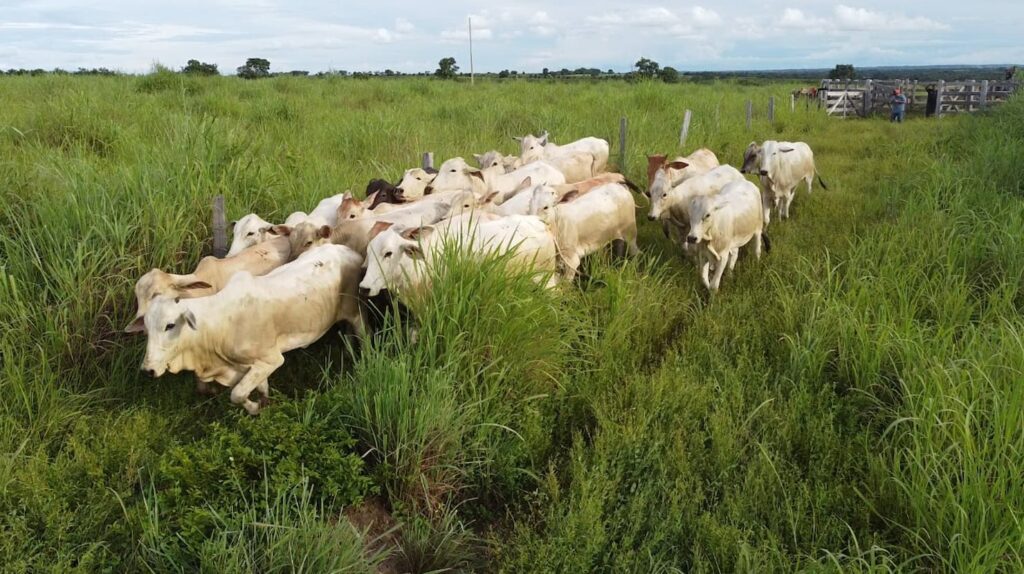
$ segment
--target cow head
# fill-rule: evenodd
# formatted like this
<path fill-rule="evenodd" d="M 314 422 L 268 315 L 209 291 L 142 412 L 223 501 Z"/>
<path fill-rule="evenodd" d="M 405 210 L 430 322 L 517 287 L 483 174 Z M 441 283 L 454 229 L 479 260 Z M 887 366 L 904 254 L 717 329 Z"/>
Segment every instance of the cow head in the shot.
<path fill-rule="evenodd" d="M 546 131 L 540 136 L 535 136 L 529 134 L 521 138 L 513 138 L 520 143 L 520 159 L 523 165 L 542 159 L 544 156 L 544 149 L 548 142 L 548 134 Z"/>
<path fill-rule="evenodd" d="M 534 188 L 532 195 L 528 214 L 537 216 L 546 223 L 552 223 L 557 216 L 557 206 L 574 200 L 579 194 L 578 189 L 572 189 L 562 195 L 553 187 L 545 185 L 541 185 Z"/>
<path fill-rule="evenodd" d="M 434 227 L 417 227 L 404 230 L 397 230 L 390 225 L 380 227 L 375 226 L 376 233 L 367 245 L 366 271 L 359 287 L 370 297 L 376 296 L 382 291 L 390 288 L 396 290 L 416 284 L 424 257 L 424 243 L 434 231 Z"/>
<path fill-rule="evenodd" d="M 243 250 L 267 239 L 260 234 L 260 229 L 271 226 L 271 224 L 253 213 L 252 213 L 232 222 L 232 243 L 226 256 L 232 256 L 238 254 Z"/>
<path fill-rule="evenodd" d="M 387 203 L 398 204 L 406 202 L 403 191 L 398 187 L 386 181 L 378 179 L 374 179 L 367 185 L 366 196 L 367 200 L 370 200 L 368 209 L 372 210 L 378 205 L 382 203 Z M 371 196 L 374 198 L 370 201 Z"/>
<path fill-rule="evenodd" d="M 418 168 L 414 168 L 406 171 L 398 185 L 397 190 L 405 200 L 417 199 L 427 194 L 427 188 L 430 186 L 437 174 L 436 170 L 427 170 Z"/>
<path fill-rule="evenodd" d="M 656 172 L 665 163 L 667 156 L 663 154 L 647 155 L 648 165 L 647 173 L 648 177 L 648 190 L 653 185 Z"/>
<path fill-rule="evenodd" d="M 688 167 L 688 163 L 680 160 L 676 160 L 668 163 L 663 163 L 656 171 L 653 182 L 650 187 L 649 192 L 651 203 L 648 219 L 654 221 L 662 217 L 665 207 L 665 197 L 676 185 L 676 176 L 678 172 Z"/>
<path fill-rule="evenodd" d="M 740 171 L 744 174 L 758 174 L 762 168 L 762 146 L 752 141 L 748 146 L 744 153 L 743 163 Z"/>
<path fill-rule="evenodd" d="M 287 234 L 291 251 L 291 258 L 294 259 L 315 246 L 329 243 L 332 233 L 332 228 L 326 225 L 318 226 L 310 222 L 302 222 L 290 229 Z"/>
<path fill-rule="evenodd" d="M 698 196 L 691 199 L 689 204 L 690 228 L 686 241 L 690 244 L 695 244 L 712 241 L 714 234 L 714 213 L 723 207 L 723 204 L 719 204 L 714 196 Z"/>
<path fill-rule="evenodd" d="M 189 336 L 189 331 L 195 331 L 199 327 L 196 317 L 179 298 L 159 297 L 153 301 L 146 313 L 144 321 L 146 327 L 147 341 L 146 353 L 140 369 L 154 377 L 159 377 L 169 371 L 175 374 L 181 370 L 181 342 Z"/>
<path fill-rule="evenodd" d="M 152 302 L 159 298 L 191 298 L 212 295 L 213 287 L 193 274 L 185 275 L 176 275 L 167 273 L 159 269 L 152 269 L 138 280 L 135 286 L 135 292 L 137 303 L 137 313 L 135 319 L 125 327 L 124 332 L 131 334 L 145 332 L 145 325 L 144 318 Z"/>
<path fill-rule="evenodd" d="M 479 196 L 484 195 L 487 190 L 484 174 L 480 169 L 469 166 L 462 157 L 448 159 L 439 169 L 439 172 L 430 185 L 432 192 L 471 190 Z"/>

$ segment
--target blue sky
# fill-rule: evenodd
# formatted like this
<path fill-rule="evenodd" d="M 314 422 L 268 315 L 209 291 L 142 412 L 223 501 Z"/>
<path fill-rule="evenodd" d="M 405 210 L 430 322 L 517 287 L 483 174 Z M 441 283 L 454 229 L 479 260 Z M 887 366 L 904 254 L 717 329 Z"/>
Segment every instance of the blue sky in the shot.
<path fill-rule="evenodd" d="M 348 71 L 393 69 L 406 72 L 433 70 L 440 58 L 451 55 L 468 71 L 467 17 L 473 17 L 476 70 L 485 71 L 588 67 L 625 71 L 642 55 L 683 70 L 715 70 L 829 67 L 839 62 L 857 65 L 992 64 L 1024 62 L 1024 1 L 1020 0 L 905 0 L 901 3 L 870 0 L 794 0 L 670 2 L 583 1 L 492 3 L 452 1 L 429 2 L 308 0 L 0 0 L 0 68 L 109 67 L 131 72 L 147 71 L 155 61 L 178 68 L 191 58 L 219 64 L 222 73 L 232 71 L 248 57 L 267 57 L 274 71 L 343 69 Z"/>

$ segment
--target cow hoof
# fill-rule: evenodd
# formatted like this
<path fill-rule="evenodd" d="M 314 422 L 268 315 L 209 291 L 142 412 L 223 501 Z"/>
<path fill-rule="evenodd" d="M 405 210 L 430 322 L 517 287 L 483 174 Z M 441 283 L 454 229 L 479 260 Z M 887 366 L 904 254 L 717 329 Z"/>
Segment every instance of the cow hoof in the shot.
<path fill-rule="evenodd" d="M 270 405 L 272 403 L 271 402 L 268 396 L 260 396 L 259 401 L 258 403 L 260 408 L 264 408 Z"/>
<path fill-rule="evenodd" d="M 257 403 L 250 401 L 246 401 L 243 406 L 249 415 L 255 416 L 260 413 L 260 407 Z"/>

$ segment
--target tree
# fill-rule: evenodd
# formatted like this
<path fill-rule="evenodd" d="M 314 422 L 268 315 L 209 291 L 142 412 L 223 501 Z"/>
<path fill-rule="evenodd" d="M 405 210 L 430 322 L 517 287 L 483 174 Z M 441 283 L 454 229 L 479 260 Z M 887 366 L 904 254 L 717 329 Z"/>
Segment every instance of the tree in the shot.
<path fill-rule="evenodd" d="M 509 70 L 506 69 L 501 71 L 498 74 L 498 78 L 507 78 L 511 75 L 510 74 Z"/>
<path fill-rule="evenodd" d="M 647 58 L 642 58 L 636 62 L 635 67 L 637 69 L 637 73 L 641 78 L 652 79 L 659 73 L 660 65 L 656 62 Z"/>
<path fill-rule="evenodd" d="M 270 62 L 262 58 L 248 58 L 245 65 L 237 68 L 237 75 L 242 78 L 251 79 L 266 77 L 270 77 Z"/>
<path fill-rule="evenodd" d="M 212 76 L 215 75 L 219 75 L 217 64 L 212 64 L 201 62 L 195 59 L 190 59 L 182 70 L 182 73 Z"/>
<path fill-rule="evenodd" d="M 678 71 L 674 68 L 670 66 L 666 66 L 658 72 L 658 76 L 663 82 L 668 83 L 677 83 L 679 80 L 679 75 Z"/>
<path fill-rule="evenodd" d="M 847 64 L 838 64 L 829 74 L 829 79 L 844 79 L 851 80 L 855 78 L 855 70 L 853 65 Z"/>
<path fill-rule="evenodd" d="M 547 77 L 550 75 L 550 71 L 549 68 L 545 67 L 542 71 L 542 75 L 543 77 Z"/>
<path fill-rule="evenodd" d="M 434 72 L 435 76 L 444 79 L 451 79 L 455 78 L 457 71 L 458 73 L 459 68 L 456 64 L 455 58 L 451 57 L 447 57 L 440 60 L 438 69 Z"/>

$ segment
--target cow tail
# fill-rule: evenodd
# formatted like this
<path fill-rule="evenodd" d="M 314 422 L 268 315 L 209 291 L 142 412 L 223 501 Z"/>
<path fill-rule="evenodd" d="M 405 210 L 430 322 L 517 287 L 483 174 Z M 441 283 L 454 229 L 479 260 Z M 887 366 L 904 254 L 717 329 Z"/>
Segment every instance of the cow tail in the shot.
<path fill-rule="evenodd" d="M 624 176 L 623 177 L 623 181 L 624 185 L 632 191 L 643 195 L 643 191 L 634 183 Z"/>
<path fill-rule="evenodd" d="M 771 253 L 771 241 L 768 235 L 765 231 L 762 231 L 761 238 L 765 252 L 766 253 Z"/>
<path fill-rule="evenodd" d="M 817 171 L 814 173 L 817 175 L 818 181 L 823 190 L 829 190 L 829 189 L 825 182 Z"/>

